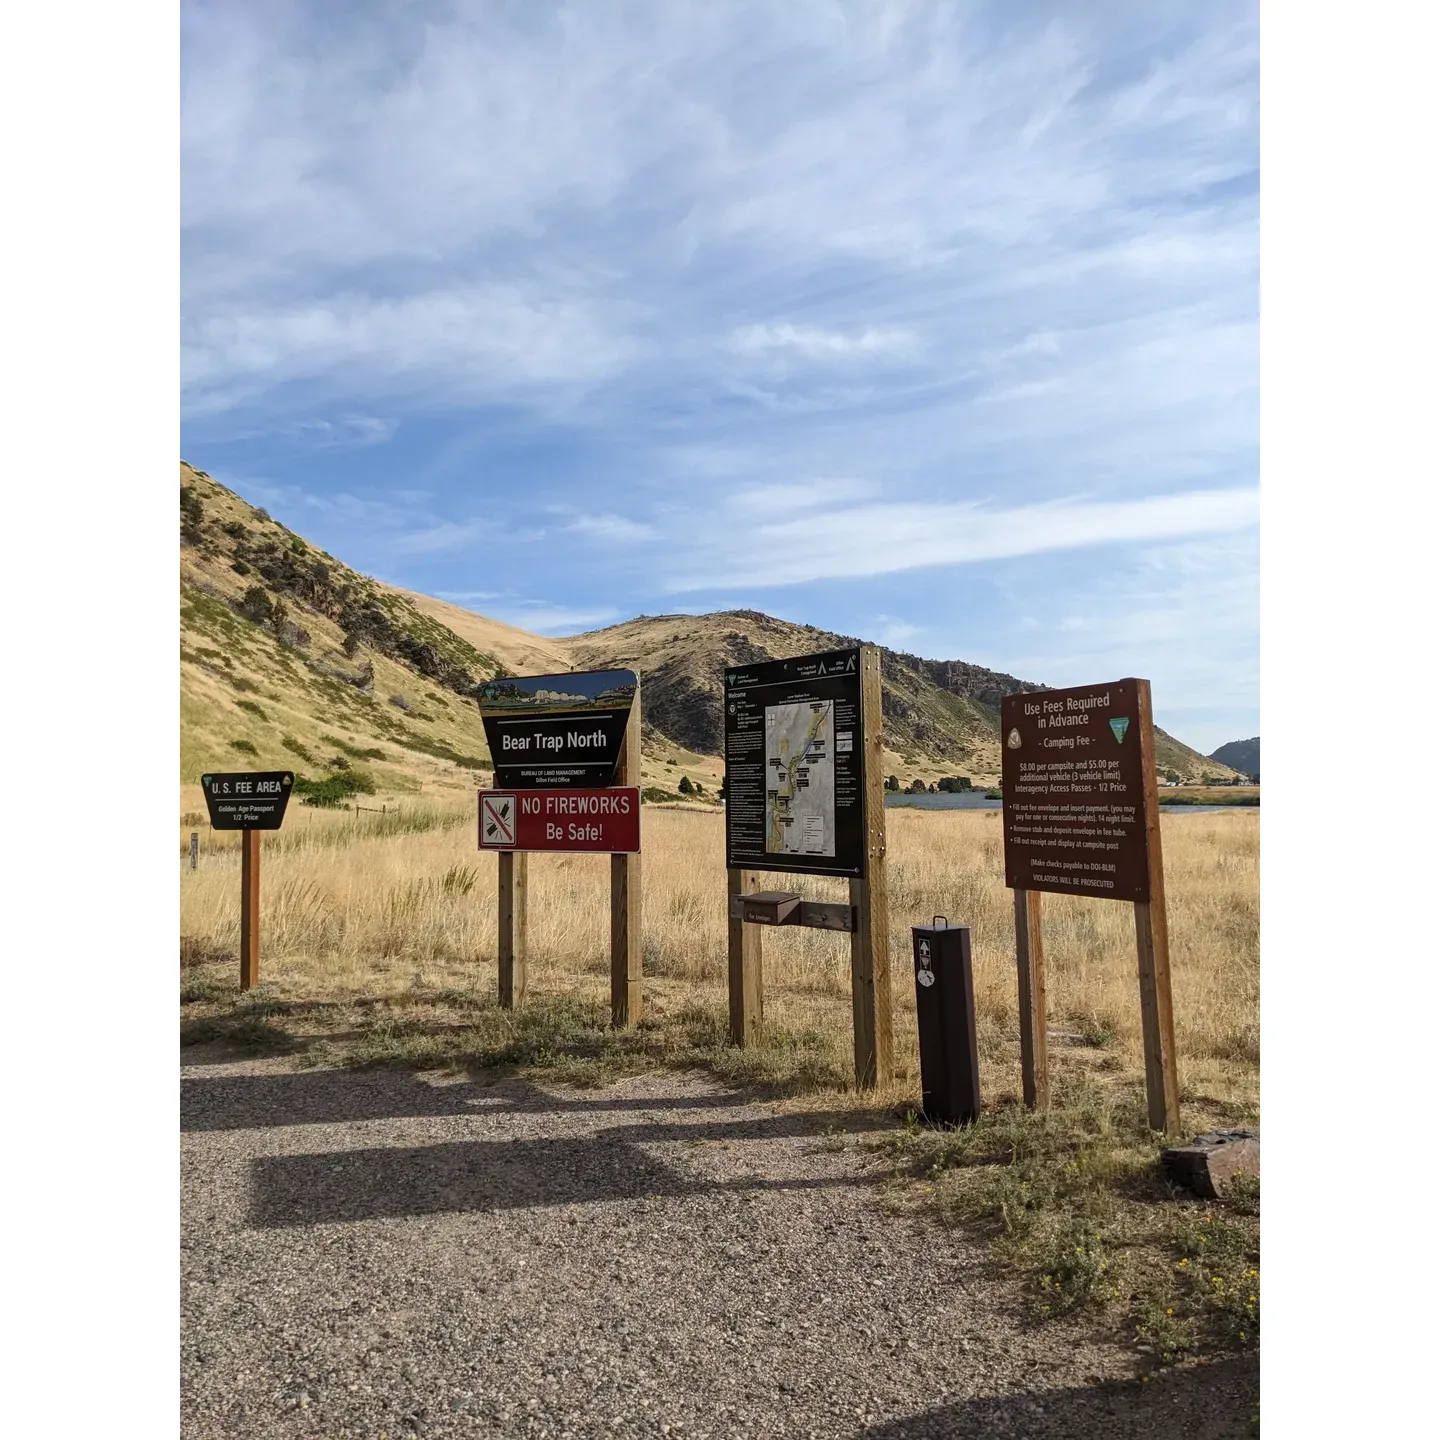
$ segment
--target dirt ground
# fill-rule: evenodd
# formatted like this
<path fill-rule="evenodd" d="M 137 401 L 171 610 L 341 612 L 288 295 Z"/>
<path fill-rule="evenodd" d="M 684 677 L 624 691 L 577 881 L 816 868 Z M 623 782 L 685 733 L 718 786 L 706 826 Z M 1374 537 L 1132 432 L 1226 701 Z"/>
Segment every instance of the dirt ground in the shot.
<path fill-rule="evenodd" d="M 1259 1370 L 1254 1356 L 1180 1368 L 1140 1381 L 1134 1354 L 1061 1327 L 1028 1324 L 978 1242 L 925 1221 L 886 1213 L 883 1182 L 863 1139 L 827 1118 L 723 1088 L 703 1075 L 650 1074 L 589 1091 L 502 1078 L 447 1080 L 391 1070 L 301 1070 L 282 1060 L 243 1060 L 198 1045 L 182 1052 L 182 1433 L 187 1437 L 625 1436 L 1006 1437 L 1229 1437 L 1255 1434 Z"/>

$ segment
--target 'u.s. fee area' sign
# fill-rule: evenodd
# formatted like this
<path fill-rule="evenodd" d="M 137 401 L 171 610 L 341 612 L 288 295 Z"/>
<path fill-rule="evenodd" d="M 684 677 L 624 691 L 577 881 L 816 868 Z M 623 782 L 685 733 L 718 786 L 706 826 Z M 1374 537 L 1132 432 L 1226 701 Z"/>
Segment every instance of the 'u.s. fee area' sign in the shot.
<path fill-rule="evenodd" d="M 596 852 L 618 854 L 640 852 L 640 792 L 638 787 L 616 786 L 599 789 L 559 788 L 546 790 L 478 791 L 479 847 L 485 849 L 516 851 Z"/>
<path fill-rule="evenodd" d="M 281 827 L 294 782 L 293 772 L 234 772 L 205 774 L 200 778 L 212 828 L 217 831 L 254 829 L 273 830 Z"/>

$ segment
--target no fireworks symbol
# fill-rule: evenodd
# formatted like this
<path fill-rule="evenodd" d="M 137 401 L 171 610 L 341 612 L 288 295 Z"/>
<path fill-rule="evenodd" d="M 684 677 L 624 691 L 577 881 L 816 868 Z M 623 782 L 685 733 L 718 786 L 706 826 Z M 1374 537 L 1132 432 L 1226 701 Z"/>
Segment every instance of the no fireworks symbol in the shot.
<path fill-rule="evenodd" d="M 480 822 L 482 845 L 505 847 L 515 846 L 516 840 L 515 795 L 488 795 L 481 798 Z"/>

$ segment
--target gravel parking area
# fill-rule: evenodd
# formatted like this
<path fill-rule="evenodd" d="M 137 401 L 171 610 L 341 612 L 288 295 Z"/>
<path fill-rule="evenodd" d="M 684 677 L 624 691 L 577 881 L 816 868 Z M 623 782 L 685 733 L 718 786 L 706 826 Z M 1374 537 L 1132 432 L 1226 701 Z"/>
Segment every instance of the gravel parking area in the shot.
<path fill-rule="evenodd" d="M 298 1071 L 279 1061 L 234 1061 L 193 1048 L 182 1063 L 182 1434 L 187 1437 L 656 1436 L 916 1437 L 961 1436 L 1231 1437 L 1250 1434 L 1259 1383 L 1253 1358 L 1180 1370 L 1142 1385 L 1123 1350 L 1024 1322 L 972 1241 L 917 1220 L 886 1215 L 862 1149 L 824 1132 L 826 1120 L 725 1090 L 706 1077 L 650 1074 L 596 1090 L 427 1077 L 386 1071 Z"/>

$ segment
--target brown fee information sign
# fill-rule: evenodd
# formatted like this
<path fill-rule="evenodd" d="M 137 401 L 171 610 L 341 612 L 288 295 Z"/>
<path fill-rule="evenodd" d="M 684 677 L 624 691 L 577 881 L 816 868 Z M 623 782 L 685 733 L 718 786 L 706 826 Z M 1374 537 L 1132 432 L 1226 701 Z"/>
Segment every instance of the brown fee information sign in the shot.
<path fill-rule="evenodd" d="M 1084 895 L 1141 903 L 1152 899 L 1147 835 L 1147 781 L 1153 790 L 1154 776 L 1145 774 L 1138 681 L 1132 678 L 1106 684 L 1007 696 L 1002 699 L 1002 787 L 1006 885 L 1013 889 Z"/>

